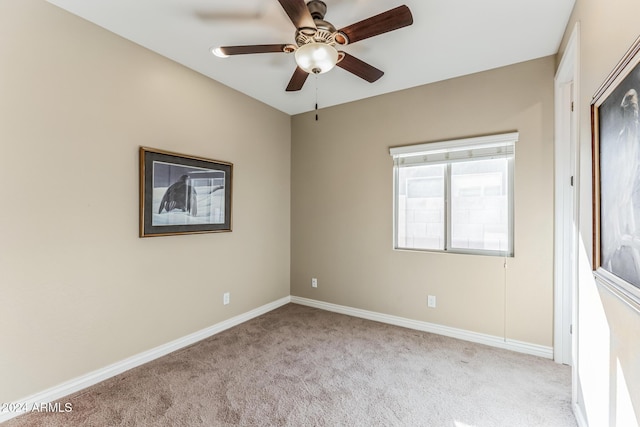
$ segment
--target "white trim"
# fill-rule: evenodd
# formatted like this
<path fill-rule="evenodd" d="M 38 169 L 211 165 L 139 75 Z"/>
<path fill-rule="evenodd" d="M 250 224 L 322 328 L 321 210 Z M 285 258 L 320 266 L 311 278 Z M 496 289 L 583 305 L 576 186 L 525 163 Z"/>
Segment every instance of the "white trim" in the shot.
<path fill-rule="evenodd" d="M 555 146 L 556 164 L 555 169 L 556 179 L 554 255 L 554 334 L 555 360 L 560 363 L 570 363 L 572 371 L 572 408 L 580 427 L 588 425 L 581 410 L 581 405 L 578 401 L 579 367 L 580 360 L 579 349 L 578 294 L 579 290 L 578 281 L 580 213 L 580 124 L 581 100 L 580 63 L 580 41 L 581 29 L 579 20 L 574 26 L 557 70 L 554 83 L 556 134 Z M 568 150 L 564 150 L 558 138 L 563 133 L 559 123 L 563 118 L 559 110 L 561 92 L 562 86 L 571 83 L 573 88 L 572 96 L 574 116 L 570 121 L 570 141 Z M 570 248 L 565 248 L 563 239 L 568 234 L 559 203 L 563 203 L 568 197 L 572 197 L 573 209 L 572 239 Z M 565 179 L 573 174 L 574 178 L 573 194 L 566 195 L 560 187 L 557 179 Z M 569 316 L 572 327 L 572 335 L 567 336 L 566 324 Z M 565 283 L 566 274 L 565 267 L 570 268 L 571 283 Z M 573 258 L 567 267 L 564 257 L 572 253 Z M 566 360 L 567 344 L 571 347 L 570 360 Z"/>
<path fill-rule="evenodd" d="M 541 357 L 549 359 L 553 359 L 553 349 L 549 347 L 515 340 L 511 340 L 500 337 L 421 321 L 365 310 L 349 307 L 301 297 L 291 296 L 291 302 L 297 304 L 303 305 L 320 309 L 403 327 L 437 334 L 468 341 Z"/>
<path fill-rule="evenodd" d="M 579 45 L 580 27 L 578 22 L 574 27 L 559 65 L 554 81 L 555 103 L 555 184 L 554 279 L 554 343 L 555 353 L 554 357 L 557 362 L 574 365 L 575 354 L 567 355 L 567 350 L 570 346 L 572 354 L 575 350 L 578 324 L 575 306 L 577 286 L 577 274 L 580 182 L 579 173 L 579 132 L 580 97 L 579 66 Z M 573 104 L 573 120 L 570 112 L 564 110 L 563 96 L 566 92 L 565 88 L 569 83 L 573 87 L 571 97 Z M 572 224 L 565 224 L 565 205 L 572 206 Z M 570 176 L 574 177 L 573 191 L 568 190 L 568 181 Z M 565 247 L 567 236 L 572 234 L 570 247 Z M 568 324 L 572 324 L 573 336 L 568 335 Z M 565 259 L 568 255 L 573 258 L 570 267 Z M 566 277 L 571 277 L 572 283 L 566 283 Z M 571 271 L 566 271 L 564 267 L 569 267 Z M 572 128 L 562 128 L 568 125 Z"/>
<path fill-rule="evenodd" d="M 291 298 L 288 296 L 236 316 L 201 330 L 120 361 L 63 383 L 43 391 L 15 401 L 27 409 L 41 403 L 47 403 L 57 400 L 141 365 L 152 361 L 180 349 L 217 334 L 223 331 L 271 311 L 291 302 Z M 0 412 L 0 423 L 18 416 L 23 412 Z"/>
<path fill-rule="evenodd" d="M 423 154 L 431 153 L 442 150 L 447 151 L 462 147 L 466 149 L 471 148 L 477 149 L 489 147 L 496 147 L 505 144 L 513 144 L 519 140 L 519 132 L 513 132 L 511 133 L 499 134 L 477 137 L 426 143 L 395 147 L 390 148 L 390 155 L 395 158 L 402 157 L 415 156 Z"/>
<path fill-rule="evenodd" d="M 571 364 L 570 348 L 571 339 L 569 333 L 571 321 L 571 299 L 568 293 L 575 278 L 572 263 L 576 259 L 572 225 L 575 219 L 574 212 L 574 201 L 575 187 L 570 187 L 570 180 L 572 175 L 576 184 L 575 174 L 572 167 L 574 155 L 571 149 L 571 116 L 577 113 L 569 111 L 572 100 L 572 82 L 567 82 L 556 79 L 555 86 L 555 192 L 554 227 L 554 354 L 555 362 Z"/>
<path fill-rule="evenodd" d="M 572 409 L 578 426 L 581 427 L 589 427 L 589 425 L 582 411 L 580 406 L 577 404 L 572 404 Z"/>

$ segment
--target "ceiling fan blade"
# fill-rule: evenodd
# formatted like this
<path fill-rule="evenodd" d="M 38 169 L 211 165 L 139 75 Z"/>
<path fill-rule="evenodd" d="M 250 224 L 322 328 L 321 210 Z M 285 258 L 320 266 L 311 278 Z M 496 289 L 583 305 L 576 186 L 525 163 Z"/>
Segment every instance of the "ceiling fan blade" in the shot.
<path fill-rule="evenodd" d="M 266 53 L 285 52 L 286 44 L 269 44 L 267 45 L 256 45 L 234 46 L 223 46 L 216 49 L 221 54 L 226 56 L 227 55 L 253 54 L 258 53 Z"/>
<path fill-rule="evenodd" d="M 316 29 L 316 26 L 304 0 L 278 0 L 281 5 L 297 29 L 306 28 Z"/>
<path fill-rule="evenodd" d="M 400 6 L 343 28 L 338 31 L 347 36 L 349 43 L 354 43 L 361 40 L 411 25 L 413 22 L 413 18 L 410 9 L 405 5 Z"/>
<path fill-rule="evenodd" d="M 345 52 L 339 52 L 345 56 L 336 65 L 371 83 L 375 82 L 384 75 L 384 72 L 361 60 Z"/>
<path fill-rule="evenodd" d="M 300 67 L 296 67 L 296 69 L 285 91 L 297 91 L 301 90 L 306 80 L 309 75 L 306 71 L 302 70 Z"/>

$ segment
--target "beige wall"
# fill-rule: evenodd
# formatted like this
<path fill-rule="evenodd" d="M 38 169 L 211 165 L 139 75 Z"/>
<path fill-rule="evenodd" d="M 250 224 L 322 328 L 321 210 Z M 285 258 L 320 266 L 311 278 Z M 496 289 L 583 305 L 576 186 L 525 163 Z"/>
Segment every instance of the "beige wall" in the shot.
<path fill-rule="evenodd" d="M 289 295 L 290 250 L 290 117 L 99 28 L 41 0 L 0 0 L 0 179 L 2 183 L 0 219 L 0 402 L 14 401 Z M 234 162 L 233 233 L 138 239 L 138 147 L 142 145 Z M 222 293 L 231 291 L 231 305 L 222 306 Z"/>
<path fill-rule="evenodd" d="M 579 387 L 578 403 L 579 409 L 590 425 L 633 426 L 640 425 L 640 312 L 622 302 L 608 291 L 595 283 L 591 271 L 592 223 L 590 102 L 596 91 L 639 35 L 637 17 L 640 13 L 640 2 L 629 0 L 602 1 L 590 0 L 577 0 L 573 13 L 563 40 L 559 59 L 577 22 L 580 26 L 579 103 L 580 137 L 580 237 L 581 247 L 579 293 L 578 303 L 579 321 L 578 337 Z"/>
<path fill-rule="evenodd" d="M 313 112 L 294 116 L 292 120 L 292 249 L 291 294 L 297 296 L 424 321 L 546 346 L 552 346 L 553 293 L 552 274 L 553 232 L 553 93 L 554 56 L 321 110 L 317 122 Z M 501 133 L 519 130 L 520 139 L 516 146 L 515 181 L 515 257 L 507 259 L 508 269 L 503 268 L 504 259 L 497 257 L 399 251 L 392 250 L 392 162 L 388 147 L 400 145 Z M 427 309 L 427 294 L 437 296 L 437 309 Z M 312 276 L 320 280 L 317 290 L 310 286 Z"/>

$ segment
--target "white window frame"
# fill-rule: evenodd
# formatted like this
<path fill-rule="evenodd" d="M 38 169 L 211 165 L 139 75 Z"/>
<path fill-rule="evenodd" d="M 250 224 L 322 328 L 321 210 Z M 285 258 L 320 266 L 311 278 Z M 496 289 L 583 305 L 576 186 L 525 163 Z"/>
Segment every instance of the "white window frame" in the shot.
<path fill-rule="evenodd" d="M 394 160 L 393 229 L 393 246 L 395 250 L 460 253 L 509 257 L 514 257 L 514 178 L 515 144 L 520 136 L 518 132 L 487 136 L 443 141 L 390 148 L 390 154 Z M 457 248 L 452 247 L 451 206 L 451 164 L 460 161 L 478 159 L 503 158 L 507 159 L 508 199 L 508 250 L 502 250 Z M 399 176 L 400 168 L 410 166 L 429 165 L 430 164 L 445 164 L 445 195 L 444 208 L 445 212 L 444 225 L 445 244 L 443 250 L 435 249 L 411 248 L 399 247 L 398 240 Z"/>

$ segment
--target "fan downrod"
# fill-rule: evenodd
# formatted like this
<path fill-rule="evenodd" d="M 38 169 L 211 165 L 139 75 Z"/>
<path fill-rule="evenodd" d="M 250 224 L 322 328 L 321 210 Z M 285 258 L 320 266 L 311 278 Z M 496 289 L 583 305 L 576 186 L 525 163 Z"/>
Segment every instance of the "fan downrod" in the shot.
<path fill-rule="evenodd" d="M 307 7 L 311 15 L 314 20 L 316 19 L 323 20 L 327 10 L 327 5 L 323 1 L 319 0 L 312 0 L 307 3 Z"/>

